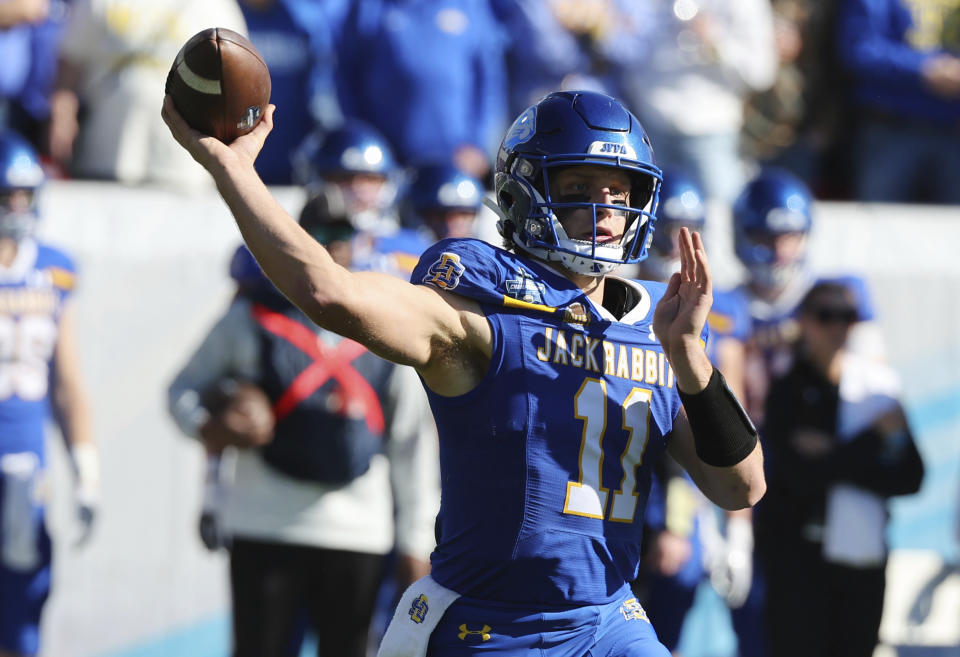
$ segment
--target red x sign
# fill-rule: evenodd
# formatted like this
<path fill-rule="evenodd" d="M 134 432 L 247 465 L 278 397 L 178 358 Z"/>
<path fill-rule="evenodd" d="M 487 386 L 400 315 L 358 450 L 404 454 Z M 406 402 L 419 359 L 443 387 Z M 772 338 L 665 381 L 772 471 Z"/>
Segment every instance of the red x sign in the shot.
<path fill-rule="evenodd" d="M 253 305 L 253 317 L 267 331 L 286 340 L 312 358 L 314 362 L 300 373 L 274 405 L 273 411 L 278 422 L 288 415 L 300 403 L 311 395 L 332 377 L 341 385 L 345 398 L 344 410 L 356 407 L 363 408 L 367 427 L 373 433 L 379 435 L 384 431 L 385 425 L 382 408 L 376 392 L 370 383 L 350 364 L 368 350 L 355 341 L 344 338 L 334 347 L 325 346 L 313 331 L 296 320 L 257 304 Z"/>

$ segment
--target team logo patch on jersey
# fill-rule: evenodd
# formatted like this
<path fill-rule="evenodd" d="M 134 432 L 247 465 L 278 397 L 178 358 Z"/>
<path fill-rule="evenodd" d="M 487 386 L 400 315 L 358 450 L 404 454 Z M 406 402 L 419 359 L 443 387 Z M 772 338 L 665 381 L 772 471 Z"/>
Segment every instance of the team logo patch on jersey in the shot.
<path fill-rule="evenodd" d="M 480 642 L 485 642 L 491 639 L 490 632 L 492 628 L 488 625 L 484 624 L 481 629 L 475 630 L 471 630 L 467 628 L 466 624 L 461 624 L 458 629 L 459 629 L 458 638 L 463 641 L 467 641 L 467 637 L 479 637 Z"/>
<path fill-rule="evenodd" d="M 427 595 L 421 594 L 416 598 L 414 599 L 408 612 L 408 614 L 414 623 L 422 623 L 425 619 L 429 609 Z"/>
<path fill-rule="evenodd" d="M 647 614 L 638 601 L 634 598 L 630 598 L 621 605 L 620 611 L 625 620 L 641 620 L 650 623 Z"/>
<path fill-rule="evenodd" d="M 444 290 L 451 290 L 457 287 L 461 278 L 465 271 L 465 267 L 461 264 L 459 255 L 453 253 L 445 252 L 430 267 L 422 282 L 432 284 Z"/>
<path fill-rule="evenodd" d="M 506 294 L 510 297 L 528 303 L 543 304 L 543 293 L 545 288 L 543 283 L 537 281 L 527 272 L 522 268 L 517 270 L 517 279 L 506 280 Z"/>

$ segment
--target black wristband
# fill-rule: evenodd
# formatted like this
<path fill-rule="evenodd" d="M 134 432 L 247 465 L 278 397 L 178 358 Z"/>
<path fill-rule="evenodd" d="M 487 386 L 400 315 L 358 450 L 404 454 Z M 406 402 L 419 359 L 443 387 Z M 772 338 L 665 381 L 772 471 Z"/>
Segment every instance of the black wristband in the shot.
<path fill-rule="evenodd" d="M 730 467 L 740 462 L 752 452 L 758 441 L 758 433 L 748 415 L 727 385 L 720 371 L 714 369 L 707 386 L 697 394 L 687 394 L 678 390 L 692 430 L 696 452 L 701 461 L 709 465 L 719 467 Z"/>

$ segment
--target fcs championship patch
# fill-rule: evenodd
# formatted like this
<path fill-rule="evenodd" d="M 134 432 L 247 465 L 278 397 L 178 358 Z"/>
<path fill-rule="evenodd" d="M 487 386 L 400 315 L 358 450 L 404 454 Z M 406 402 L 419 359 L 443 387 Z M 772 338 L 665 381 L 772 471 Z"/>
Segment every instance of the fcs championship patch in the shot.
<path fill-rule="evenodd" d="M 538 304 L 543 305 L 543 292 L 545 288 L 543 284 L 537 281 L 527 272 L 523 268 L 518 268 L 517 273 L 517 278 L 505 281 L 507 296 L 528 303 Z"/>
<path fill-rule="evenodd" d="M 425 594 L 421 594 L 412 601 L 408 614 L 413 622 L 418 624 L 422 623 L 425 619 L 429 609 L 428 600 Z"/>
<path fill-rule="evenodd" d="M 430 267 L 422 282 L 432 284 L 444 290 L 451 290 L 457 287 L 461 278 L 465 271 L 465 267 L 460 262 L 460 256 L 454 253 L 444 252 Z"/>

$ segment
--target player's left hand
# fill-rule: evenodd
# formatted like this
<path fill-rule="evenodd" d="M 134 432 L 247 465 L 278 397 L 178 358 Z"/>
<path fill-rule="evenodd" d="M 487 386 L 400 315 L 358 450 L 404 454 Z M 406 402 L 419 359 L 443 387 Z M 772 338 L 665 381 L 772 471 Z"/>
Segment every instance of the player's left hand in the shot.
<path fill-rule="evenodd" d="M 717 550 L 709 566 L 711 583 L 720 596 L 724 598 L 730 608 L 735 609 L 741 607 L 746 601 L 752 585 L 752 554 L 754 541 L 751 521 L 743 517 L 731 516 L 727 520 L 726 536 L 721 549 Z"/>
<path fill-rule="evenodd" d="M 71 454 L 75 468 L 76 480 L 74 496 L 75 510 L 80 529 L 78 537 L 74 543 L 74 547 L 82 547 L 88 542 L 92 534 L 100 499 L 100 468 L 99 455 L 96 447 L 91 441 L 72 445 Z"/>
<path fill-rule="evenodd" d="M 86 494 L 82 490 L 78 490 L 75 498 L 76 514 L 79 526 L 79 533 L 77 538 L 74 542 L 74 547 L 79 548 L 85 546 L 89 541 L 92 534 L 97 514 L 98 504 L 98 500 L 93 496 Z"/>
<path fill-rule="evenodd" d="M 681 263 L 681 270 L 671 276 L 664 294 L 654 312 L 653 324 L 654 330 L 669 360 L 674 364 L 677 351 L 689 347 L 700 348 L 700 337 L 712 304 L 712 277 L 703 242 L 699 232 L 692 232 L 683 226 L 678 237 Z"/>

